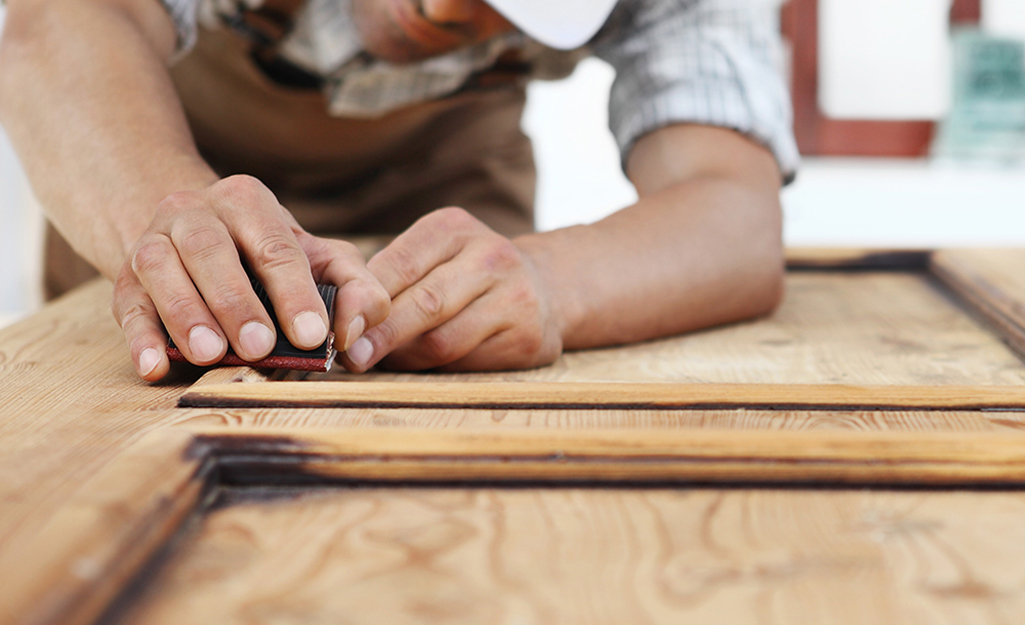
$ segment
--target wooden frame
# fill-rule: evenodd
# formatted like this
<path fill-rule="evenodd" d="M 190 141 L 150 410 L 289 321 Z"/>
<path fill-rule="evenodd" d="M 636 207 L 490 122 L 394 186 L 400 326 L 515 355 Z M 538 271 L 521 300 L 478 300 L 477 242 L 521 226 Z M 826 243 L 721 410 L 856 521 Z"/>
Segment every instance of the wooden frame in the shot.
<path fill-rule="evenodd" d="M 818 104 L 818 0 L 790 0 L 784 8 L 782 24 L 784 35 L 792 42 L 792 83 L 791 88 L 795 120 L 795 133 L 800 151 L 803 155 L 830 156 L 865 156 L 918 157 L 926 155 L 934 132 L 934 123 L 926 121 L 879 121 L 830 119 L 823 115 Z M 980 18 L 980 0 L 955 0 L 951 13 L 952 24 L 976 24 Z"/>
<path fill-rule="evenodd" d="M 222 484 L 279 484 L 283 482 L 411 483 L 518 484 L 626 483 L 631 484 L 799 483 L 807 484 L 971 486 L 984 485 L 1025 486 L 1025 434 L 907 433 L 674 431 L 626 430 L 570 432 L 471 430 L 395 430 L 295 431 L 188 429 L 153 433 L 126 451 L 85 485 L 31 540 L 16 545 L 0 567 L 0 585 L 5 595 L 0 623 L 82 625 L 95 622 L 142 571 L 147 563 L 167 547 L 192 516 L 203 513 L 204 494 Z"/>
<path fill-rule="evenodd" d="M 174 424 L 140 436 L 92 474 L 38 526 L 23 525 L 0 549 L 0 624 L 81 625 L 95 622 L 195 516 L 204 514 L 207 493 L 221 486 L 295 483 L 400 484 L 616 485 L 847 485 L 889 487 L 1025 487 L 1025 387 L 880 387 L 822 385 L 782 388 L 763 385 L 551 385 L 508 383 L 498 386 L 469 383 L 425 389 L 385 383 L 298 383 L 327 398 L 313 405 L 337 407 L 342 389 L 348 406 L 446 406 L 450 410 L 498 409 L 524 412 L 555 407 L 580 409 L 595 416 L 638 409 L 685 416 L 723 409 L 773 418 L 817 412 L 836 416 L 855 409 L 869 422 L 923 413 L 935 419 L 937 431 L 768 430 L 677 428 L 594 428 L 571 430 L 499 428 L 444 429 L 367 427 L 305 428 L 213 426 L 209 423 L 234 423 L 238 416 L 267 410 L 239 406 L 283 405 L 266 397 L 274 384 L 276 397 L 296 383 L 270 382 L 256 371 L 219 370 L 177 396 L 187 405 L 217 405 L 205 408 L 115 409 L 121 412 L 91 414 L 86 407 L 72 419 L 103 425 L 118 414 L 127 420 Z M 792 267 L 871 272 L 885 267 L 925 272 L 945 285 L 1021 354 L 1025 352 L 1025 250 L 955 250 L 935 252 L 898 252 L 801 250 L 788 253 Z M 947 416 L 961 419 L 942 432 Z M 970 422 L 980 431 L 957 431 Z"/>
<path fill-rule="evenodd" d="M 258 375 L 244 380 L 226 380 L 217 372 L 180 396 L 179 407 L 204 408 L 352 408 L 356 407 L 526 409 L 622 409 L 705 410 L 740 408 L 762 410 L 1025 410 L 1025 391 L 1014 387 L 915 387 L 830 385 L 676 384 L 466 383 L 434 383 L 430 387 L 386 382 L 320 382 L 270 381 Z M 788 253 L 788 267 L 803 270 L 921 270 L 941 282 L 993 328 L 1016 353 L 1025 357 L 1025 292 L 1015 268 L 1025 268 L 1025 252 L 1007 263 L 1014 251 L 945 251 L 941 252 L 858 250 L 833 251 L 807 249 Z"/>

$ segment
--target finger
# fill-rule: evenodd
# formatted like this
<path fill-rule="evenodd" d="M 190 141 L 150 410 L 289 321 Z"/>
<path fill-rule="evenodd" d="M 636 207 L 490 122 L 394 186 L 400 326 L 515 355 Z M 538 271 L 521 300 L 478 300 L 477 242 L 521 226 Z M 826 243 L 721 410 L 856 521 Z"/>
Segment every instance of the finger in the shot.
<path fill-rule="evenodd" d="M 115 284 L 112 306 L 114 316 L 123 331 L 130 350 L 132 361 L 139 376 L 148 381 L 156 381 L 164 377 L 169 370 L 169 362 L 166 355 L 167 340 L 158 313 L 151 299 L 131 271 L 122 271 Z"/>
<path fill-rule="evenodd" d="M 390 315 L 379 325 L 367 331 L 361 340 L 355 342 L 347 355 L 347 368 L 356 371 L 365 371 L 390 352 L 414 338 L 435 328 L 454 317 L 468 305 L 489 290 L 494 285 L 494 277 L 490 274 L 469 272 L 462 269 L 464 263 L 449 262 L 433 270 L 423 279 L 401 293 L 392 302 Z"/>
<path fill-rule="evenodd" d="M 485 371 L 497 371 L 523 369 L 550 364 L 560 355 L 560 349 L 550 350 L 543 349 L 540 336 L 523 332 L 516 328 L 508 328 L 489 337 L 464 356 L 437 369 L 442 372 Z"/>
<path fill-rule="evenodd" d="M 471 232 L 486 227 L 462 209 L 447 208 L 430 213 L 419 220 L 376 255 L 366 265 L 385 288 L 392 299 L 421 280 L 436 267 L 453 259 L 463 248 Z"/>
<path fill-rule="evenodd" d="M 219 209 L 229 233 L 248 262 L 250 267 L 267 292 L 283 332 L 292 344 L 303 349 L 314 349 L 325 342 L 328 331 L 328 317 L 326 308 L 315 284 L 308 259 L 297 240 L 287 213 L 274 196 L 260 181 L 247 176 L 234 176 L 218 182 L 221 201 Z"/>
<path fill-rule="evenodd" d="M 220 360 L 226 352 L 227 344 L 218 324 L 193 284 L 191 279 L 182 265 L 176 249 L 168 238 L 162 235 L 153 235 L 139 245 L 131 256 L 130 268 L 151 300 L 168 333 L 187 360 L 198 365 L 209 365 Z"/>
<path fill-rule="evenodd" d="M 310 262 L 313 274 L 318 282 L 337 285 L 338 289 L 335 299 L 335 326 L 336 341 L 339 351 L 345 351 L 370 328 L 383 322 L 389 316 L 391 300 L 387 292 L 367 268 L 365 259 L 356 247 L 347 242 L 320 238 L 301 232 L 297 237 Z"/>
<path fill-rule="evenodd" d="M 171 237 L 188 275 L 237 355 L 249 362 L 265 358 L 274 348 L 276 338 L 270 316 L 253 290 L 250 280 L 241 263 L 235 242 L 222 222 L 210 216 L 205 219 L 179 223 L 172 228 Z"/>
<path fill-rule="evenodd" d="M 384 357 L 380 362 L 385 368 L 410 371 L 436 368 L 462 359 L 493 336 L 511 327 L 511 323 L 503 319 L 502 311 L 496 309 L 497 299 L 488 293 L 470 303 L 452 319 L 400 346 Z"/>

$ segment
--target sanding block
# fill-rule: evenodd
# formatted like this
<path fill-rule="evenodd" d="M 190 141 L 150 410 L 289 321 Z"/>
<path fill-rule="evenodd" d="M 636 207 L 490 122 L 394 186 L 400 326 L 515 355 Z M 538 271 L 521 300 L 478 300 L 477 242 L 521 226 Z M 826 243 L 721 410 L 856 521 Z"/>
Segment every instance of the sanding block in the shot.
<path fill-rule="evenodd" d="M 252 362 L 243 360 L 229 348 L 224 358 L 210 366 L 245 366 L 325 372 L 329 370 L 336 354 L 334 343 L 334 333 L 329 330 L 327 338 L 321 346 L 312 350 L 302 350 L 291 344 L 282 332 L 268 295 L 260 283 L 253 279 L 251 285 L 273 321 L 277 339 L 275 347 L 267 357 L 261 360 Z M 334 301 L 338 288 L 333 285 L 318 285 L 319 292 L 328 312 L 329 328 L 333 326 L 334 308 Z M 186 358 L 174 344 L 173 340 L 169 340 L 167 351 L 168 358 L 173 362 L 185 362 Z"/>

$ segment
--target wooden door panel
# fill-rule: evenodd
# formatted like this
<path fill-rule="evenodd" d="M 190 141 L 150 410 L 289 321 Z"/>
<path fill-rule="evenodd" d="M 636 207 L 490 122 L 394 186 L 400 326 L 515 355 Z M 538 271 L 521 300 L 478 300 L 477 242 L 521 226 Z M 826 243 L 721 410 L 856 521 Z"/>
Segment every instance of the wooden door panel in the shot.
<path fill-rule="evenodd" d="M 200 379 L 187 367 L 163 386 L 146 386 L 134 378 L 121 336 L 106 310 L 110 288 L 97 286 L 52 307 L 34 321 L 4 334 L 0 362 L 11 415 L 0 419 L 0 624 L 92 624 L 120 594 L 124 622 L 195 622 L 192 601 L 229 622 L 336 622 L 340 613 L 358 619 L 573 622 L 713 622 L 725 614 L 730 622 L 1010 622 L 1021 611 L 1020 492 L 1025 482 L 1025 371 L 1021 359 L 1025 322 L 1025 252 L 960 250 L 910 253 L 791 252 L 788 300 L 773 317 L 648 344 L 567 354 L 553 367 L 528 372 L 459 376 L 386 374 L 288 382 L 251 369 L 217 370 Z M 315 395 L 333 386 L 379 399 L 388 391 L 419 397 L 415 408 L 281 401 L 297 387 Z M 262 392 L 271 401 L 239 407 L 213 390 L 225 386 Z M 219 398 L 218 407 L 171 407 L 171 400 L 191 393 Z M 317 561 L 303 558 L 305 544 L 333 544 L 341 550 Z M 139 574 L 162 551 L 170 560 L 152 578 Z M 482 390 L 503 402 L 469 401 Z M 228 492 L 211 508 L 206 493 Z M 269 491 L 288 495 L 263 501 Z"/>
<path fill-rule="evenodd" d="M 182 397 L 181 406 L 204 407 L 403 406 L 408 407 L 575 408 L 590 405 L 596 408 L 713 407 L 790 408 L 829 406 L 880 410 L 902 405 L 893 397 L 928 397 L 939 386 L 1021 386 L 1025 380 L 1025 365 L 1013 349 L 1018 336 L 1025 340 L 1025 286 L 1019 294 L 1012 269 L 999 276 L 1000 256 L 986 264 L 956 264 L 946 255 L 934 263 L 967 303 L 925 271 L 900 269 L 895 271 L 794 271 L 788 277 L 788 293 L 783 307 L 769 318 L 642 344 L 564 354 L 554 366 L 531 371 L 478 374 L 397 374 L 378 372 L 360 376 L 336 372 L 325 374 L 290 374 L 288 381 L 264 381 L 250 375 L 246 384 L 227 384 L 224 372 L 210 374 Z M 904 403 L 903 408 L 957 408 L 960 402 L 951 396 Z M 878 388 L 859 399 L 850 386 L 894 387 Z M 971 270 L 985 270 L 998 284 L 994 287 Z M 947 389 L 949 395 L 973 396 L 968 389 Z M 757 390 L 759 384 L 775 386 Z"/>
<path fill-rule="evenodd" d="M 677 490 L 400 488 L 280 489 L 225 489 L 152 577 L 146 589 L 107 620 L 105 624 L 172 625 L 204 622 L 233 623 L 610 623 L 985 623 L 1016 620 L 1025 610 L 1025 523 L 1025 493 L 806 491 L 686 489 Z"/>

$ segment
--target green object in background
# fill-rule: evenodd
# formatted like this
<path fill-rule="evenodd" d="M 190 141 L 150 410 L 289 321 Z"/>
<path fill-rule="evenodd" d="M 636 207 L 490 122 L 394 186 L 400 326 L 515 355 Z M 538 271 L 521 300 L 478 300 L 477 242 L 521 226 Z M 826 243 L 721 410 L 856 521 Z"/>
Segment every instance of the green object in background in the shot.
<path fill-rule="evenodd" d="M 1019 165 L 1025 162 L 1025 41 L 1013 39 L 989 37 L 978 31 L 965 31 L 954 34 L 954 51 L 953 104 L 950 116 L 941 123 L 932 148 L 933 156 L 940 159 L 991 164 Z"/>

